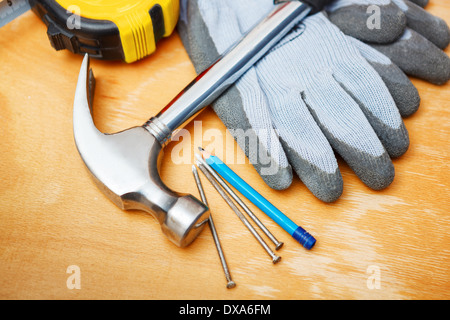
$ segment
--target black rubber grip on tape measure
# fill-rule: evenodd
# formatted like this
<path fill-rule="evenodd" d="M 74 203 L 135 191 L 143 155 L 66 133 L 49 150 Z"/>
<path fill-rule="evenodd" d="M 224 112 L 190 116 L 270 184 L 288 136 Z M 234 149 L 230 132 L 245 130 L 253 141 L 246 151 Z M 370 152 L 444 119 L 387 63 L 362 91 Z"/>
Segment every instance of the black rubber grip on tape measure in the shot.
<path fill-rule="evenodd" d="M 51 44 L 55 50 L 61 50 L 66 49 L 74 53 L 83 55 L 87 53 L 94 58 L 108 60 L 124 60 L 124 55 L 119 30 L 113 22 L 105 20 L 96 20 L 79 17 L 78 21 L 81 25 L 69 29 L 68 24 L 73 18 L 73 14 L 53 0 L 30 0 L 30 4 L 32 9 L 48 27 L 47 34 Z"/>
<path fill-rule="evenodd" d="M 323 10 L 324 7 L 329 4 L 335 0 L 299 0 L 299 1 L 311 6 L 312 10 L 311 13 L 316 13 L 322 10 Z M 284 2 L 288 2 L 285 0 L 274 0 L 274 2 L 275 4 Z"/>
<path fill-rule="evenodd" d="M 48 27 L 47 34 L 51 44 L 56 50 L 61 50 L 66 49 L 74 53 L 83 55 L 87 53 L 93 58 L 108 60 L 125 60 L 119 29 L 112 21 L 104 20 L 95 20 L 82 17 L 78 17 L 80 25 L 69 28 L 68 22 L 73 18 L 73 14 L 65 9 L 54 0 L 29 0 L 32 9 Z M 165 27 L 163 11 L 160 5 L 156 4 L 149 11 L 153 26 L 155 41 L 159 41 L 165 35 Z"/>

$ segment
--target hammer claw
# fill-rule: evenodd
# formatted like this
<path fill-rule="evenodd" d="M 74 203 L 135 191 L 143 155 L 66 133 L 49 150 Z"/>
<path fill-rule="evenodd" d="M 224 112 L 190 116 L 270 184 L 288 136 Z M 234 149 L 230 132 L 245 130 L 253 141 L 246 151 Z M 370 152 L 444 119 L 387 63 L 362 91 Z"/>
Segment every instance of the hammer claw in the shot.
<path fill-rule="evenodd" d="M 180 194 L 169 189 L 162 181 L 159 175 L 158 165 L 162 147 L 159 141 L 147 130 L 142 126 L 135 127 L 113 134 L 105 134 L 96 129 L 92 116 L 92 105 L 95 82 L 92 72 L 89 68 L 89 58 L 86 54 L 81 67 L 74 102 L 73 122 L 75 143 L 80 155 L 98 186 L 118 207 L 125 210 L 132 209 L 137 209 L 149 212 L 160 222 L 163 231 L 173 243 L 181 247 L 188 245 L 203 228 L 202 222 L 209 218 L 209 210 L 205 205 L 191 195 Z"/>
<path fill-rule="evenodd" d="M 223 56 L 218 59 L 212 66 L 199 75 L 157 115 L 141 126 L 132 128 L 113 134 L 102 134 L 95 126 L 91 115 L 95 80 L 89 68 L 89 56 L 85 55 L 80 72 L 74 102 L 74 132 L 75 142 L 81 157 L 100 188 L 120 209 L 140 209 L 152 213 L 160 223 L 163 231 L 172 242 L 183 248 L 194 240 L 205 225 L 204 221 L 209 218 L 209 209 L 200 201 L 190 195 L 176 193 L 164 185 L 159 175 L 158 166 L 163 145 L 169 141 L 173 131 L 186 123 L 217 98 L 238 79 L 276 43 L 310 12 L 310 7 L 297 1 L 293 1 L 278 6 Z"/>

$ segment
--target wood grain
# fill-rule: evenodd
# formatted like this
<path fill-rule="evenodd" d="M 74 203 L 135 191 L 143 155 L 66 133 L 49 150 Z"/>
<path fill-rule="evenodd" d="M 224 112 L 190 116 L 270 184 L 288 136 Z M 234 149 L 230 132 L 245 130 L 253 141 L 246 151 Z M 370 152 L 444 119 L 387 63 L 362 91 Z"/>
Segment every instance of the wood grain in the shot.
<path fill-rule="evenodd" d="M 280 192 L 268 189 L 249 163 L 229 165 L 240 175 L 290 217 L 316 236 L 318 243 L 311 252 L 303 249 L 283 230 L 250 204 L 262 221 L 286 245 L 280 251 L 283 260 L 276 266 L 220 197 L 202 177 L 209 202 L 236 287 L 228 291 L 210 232 L 206 229 L 192 245 L 184 249 L 177 248 L 162 235 L 159 224 L 150 216 L 140 211 L 124 212 L 113 205 L 94 185 L 75 148 L 72 131 L 72 106 L 77 77 L 82 58 L 65 52 L 56 52 L 49 46 L 45 26 L 30 12 L 0 30 L 0 155 L 0 298 L 7 299 L 450 299 L 450 231 L 448 178 L 449 168 L 449 84 L 438 87 L 413 78 L 422 98 L 421 110 L 404 121 L 412 139 L 410 149 L 404 156 L 394 161 L 396 175 L 394 183 L 386 190 L 375 192 L 363 185 L 345 163 L 340 163 L 345 185 L 344 195 L 334 204 L 325 204 L 316 199 L 297 178 L 288 190 Z M 176 33 L 160 43 L 157 54 L 132 65 L 97 61 L 92 62 L 97 81 L 94 113 L 96 124 L 102 132 L 115 132 L 140 124 L 161 110 L 196 74 Z M 191 171 L 195 146 L 213 144 L 213 138 L 203 135 L 202 141 L 173 142 L 166 148 L 161 173 L 166 184 L 173 189 L 198 195 Z M 203 134 L 212 129 L 231 140 L 225 127 L 209 108 L 195 119 L 202 122 Z M 433 0 L 427 9 L 450 22 L 450 4 L 444 0 Z M 65 272 L 70 265 L 79 266 L 81 274 L 81 289 L 68 289 L 66 282 L 70 274 Z M 190 143 L 184 154 L 190 160 L 180 164 L 174 163 L 173 157 L 180 143 Z M 380 270 L 380 289 L 370 289 L 366 283 L 373 268 Z M 223 145 L 222 152 L 242 157 L 242 153 L 234 143 Z M 193 137 L 196 126 L 192 123 L 185 127 Z"/>

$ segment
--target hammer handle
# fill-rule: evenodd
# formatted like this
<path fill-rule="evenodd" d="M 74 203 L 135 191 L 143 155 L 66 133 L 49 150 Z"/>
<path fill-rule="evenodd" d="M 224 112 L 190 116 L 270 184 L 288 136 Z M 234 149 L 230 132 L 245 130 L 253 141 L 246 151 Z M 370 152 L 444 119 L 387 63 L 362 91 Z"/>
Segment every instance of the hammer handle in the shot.
<path fill-rule="evenodd" d="M 158 115 L 147 122 L 144 127 L 152 133 L 158 140 L 163 145 L 169 141 L 174 130 L 185 125 L 205 107 L 209 105 L 216 99 L 230 86 L 236 81 L 271 48 L 280 40 L 298 23 L 310 13 L 311 7 L 301 2 L 293 1 L 277 5 L 273 11 L 207 69 L 200 74 L 165 107 Z"/>

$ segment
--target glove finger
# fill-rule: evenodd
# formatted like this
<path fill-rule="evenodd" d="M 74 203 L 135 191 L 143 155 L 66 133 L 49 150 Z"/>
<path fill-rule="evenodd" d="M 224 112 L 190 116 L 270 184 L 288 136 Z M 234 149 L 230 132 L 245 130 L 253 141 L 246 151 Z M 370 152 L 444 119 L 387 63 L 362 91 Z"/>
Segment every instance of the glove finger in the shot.
<path fill-rule="evenodd" d="M 407 28 L 403 36 L 397 41 L 388 45 L 372 44 L 371 46 L 390 58 L 394 63 L 408 75 L 420 78 L 434 84 L 441 85 L 446 83 L 450 78 L 450 59 L 445 52 L 441 50 L 425 38 L 416 32 Z"/>
<path fill-rule="evenodd" d="M 444 20 L 429 13 L 419 6 L 409 1 L 399 0 L 391 0 L 406 14 L 407 26 L 417 32 L 436 45 L 438 48 L 443 49 L 447 47 L 450 41 L 450 33 L 448 25 Z"/>
<path fill-rule="evenodd" d="M 389 43 L 394 41 L 401 36 L 406 26 L 406 17 L 399 7 L 387 0 L 338 0 L 327 7 L 327 11 L 330 21 L 334 23 L 342 31 L 346 34 L 365 42 L 376 43 Z M 378 23 L 374 23 L 371 19 L 372 16 L 381 19 Z"/>
<path fill-rule="evenodd" d="M 341 85 L 353 98 L 358 104 L 388 153 L 393 158 L 403 155 L 407 150 L 409 146 L 409 136 L 394 101 L 391 96 L 387 88 L 377 73 L 369 65 L 355 64 L 351 65 L 342 65 L 334 71 L 334 77 Z"/>
<path fill-rule="evenodd" d="M 368 121 L 358 105 L 348 93 L 334 79 L 331 73 L 327 72 L 318 75 L 314 82 L 310 85 L 303 95 L 304 100 L 331 145 L 347 163 L 362 181 L 369 187 L 375 190 L 380 190 L 385 188 L 391 184 L 394 178 L 394 167 L 388 154 Z"/>
<path fill-rule="evenodd" d="M 343 182 L 334 153 L 328 141 L 318 126 L 301 98 L 301 93 L 298 89 L 294 90 L 285 89 L 277 91 L 268 89 L 267 92 L 270 105 L 273 122 L 278 133 L 284 149 L 289 161 L 299 178 L 312 193 L 319 199 L 325 202 L 334 202 L 341 196 L 343 189 Z M 269 75 L 264 72 L 264 76 Z"/>
<path fill-rule="evenodd" d="M 420 105 L 420 97 L 417 89 L 403 71 L 387 57 L 368 45 L 354 38 L 349 37 L 349 39 L 358 49 L 361 54 L 375 70 L 380 76 L 387 87 L 394 100 L 397 107 L 402 117 L 407 117 L 415 113 L 418 109 Z"/>
<path fill-rule="evenodd" d="M 255 168 L 267 185 L 274 189 L 279 190 L 285 189 L 291 185 L 293 176 L 291 168 L 278 138 L 276 131 L 274 130 L 266 97 L 260 88 L 255 70 L 252 68 L 247 72 L 229 89 L 214 102 L 212 106 L 215 112 L 230 132 Z"/>

